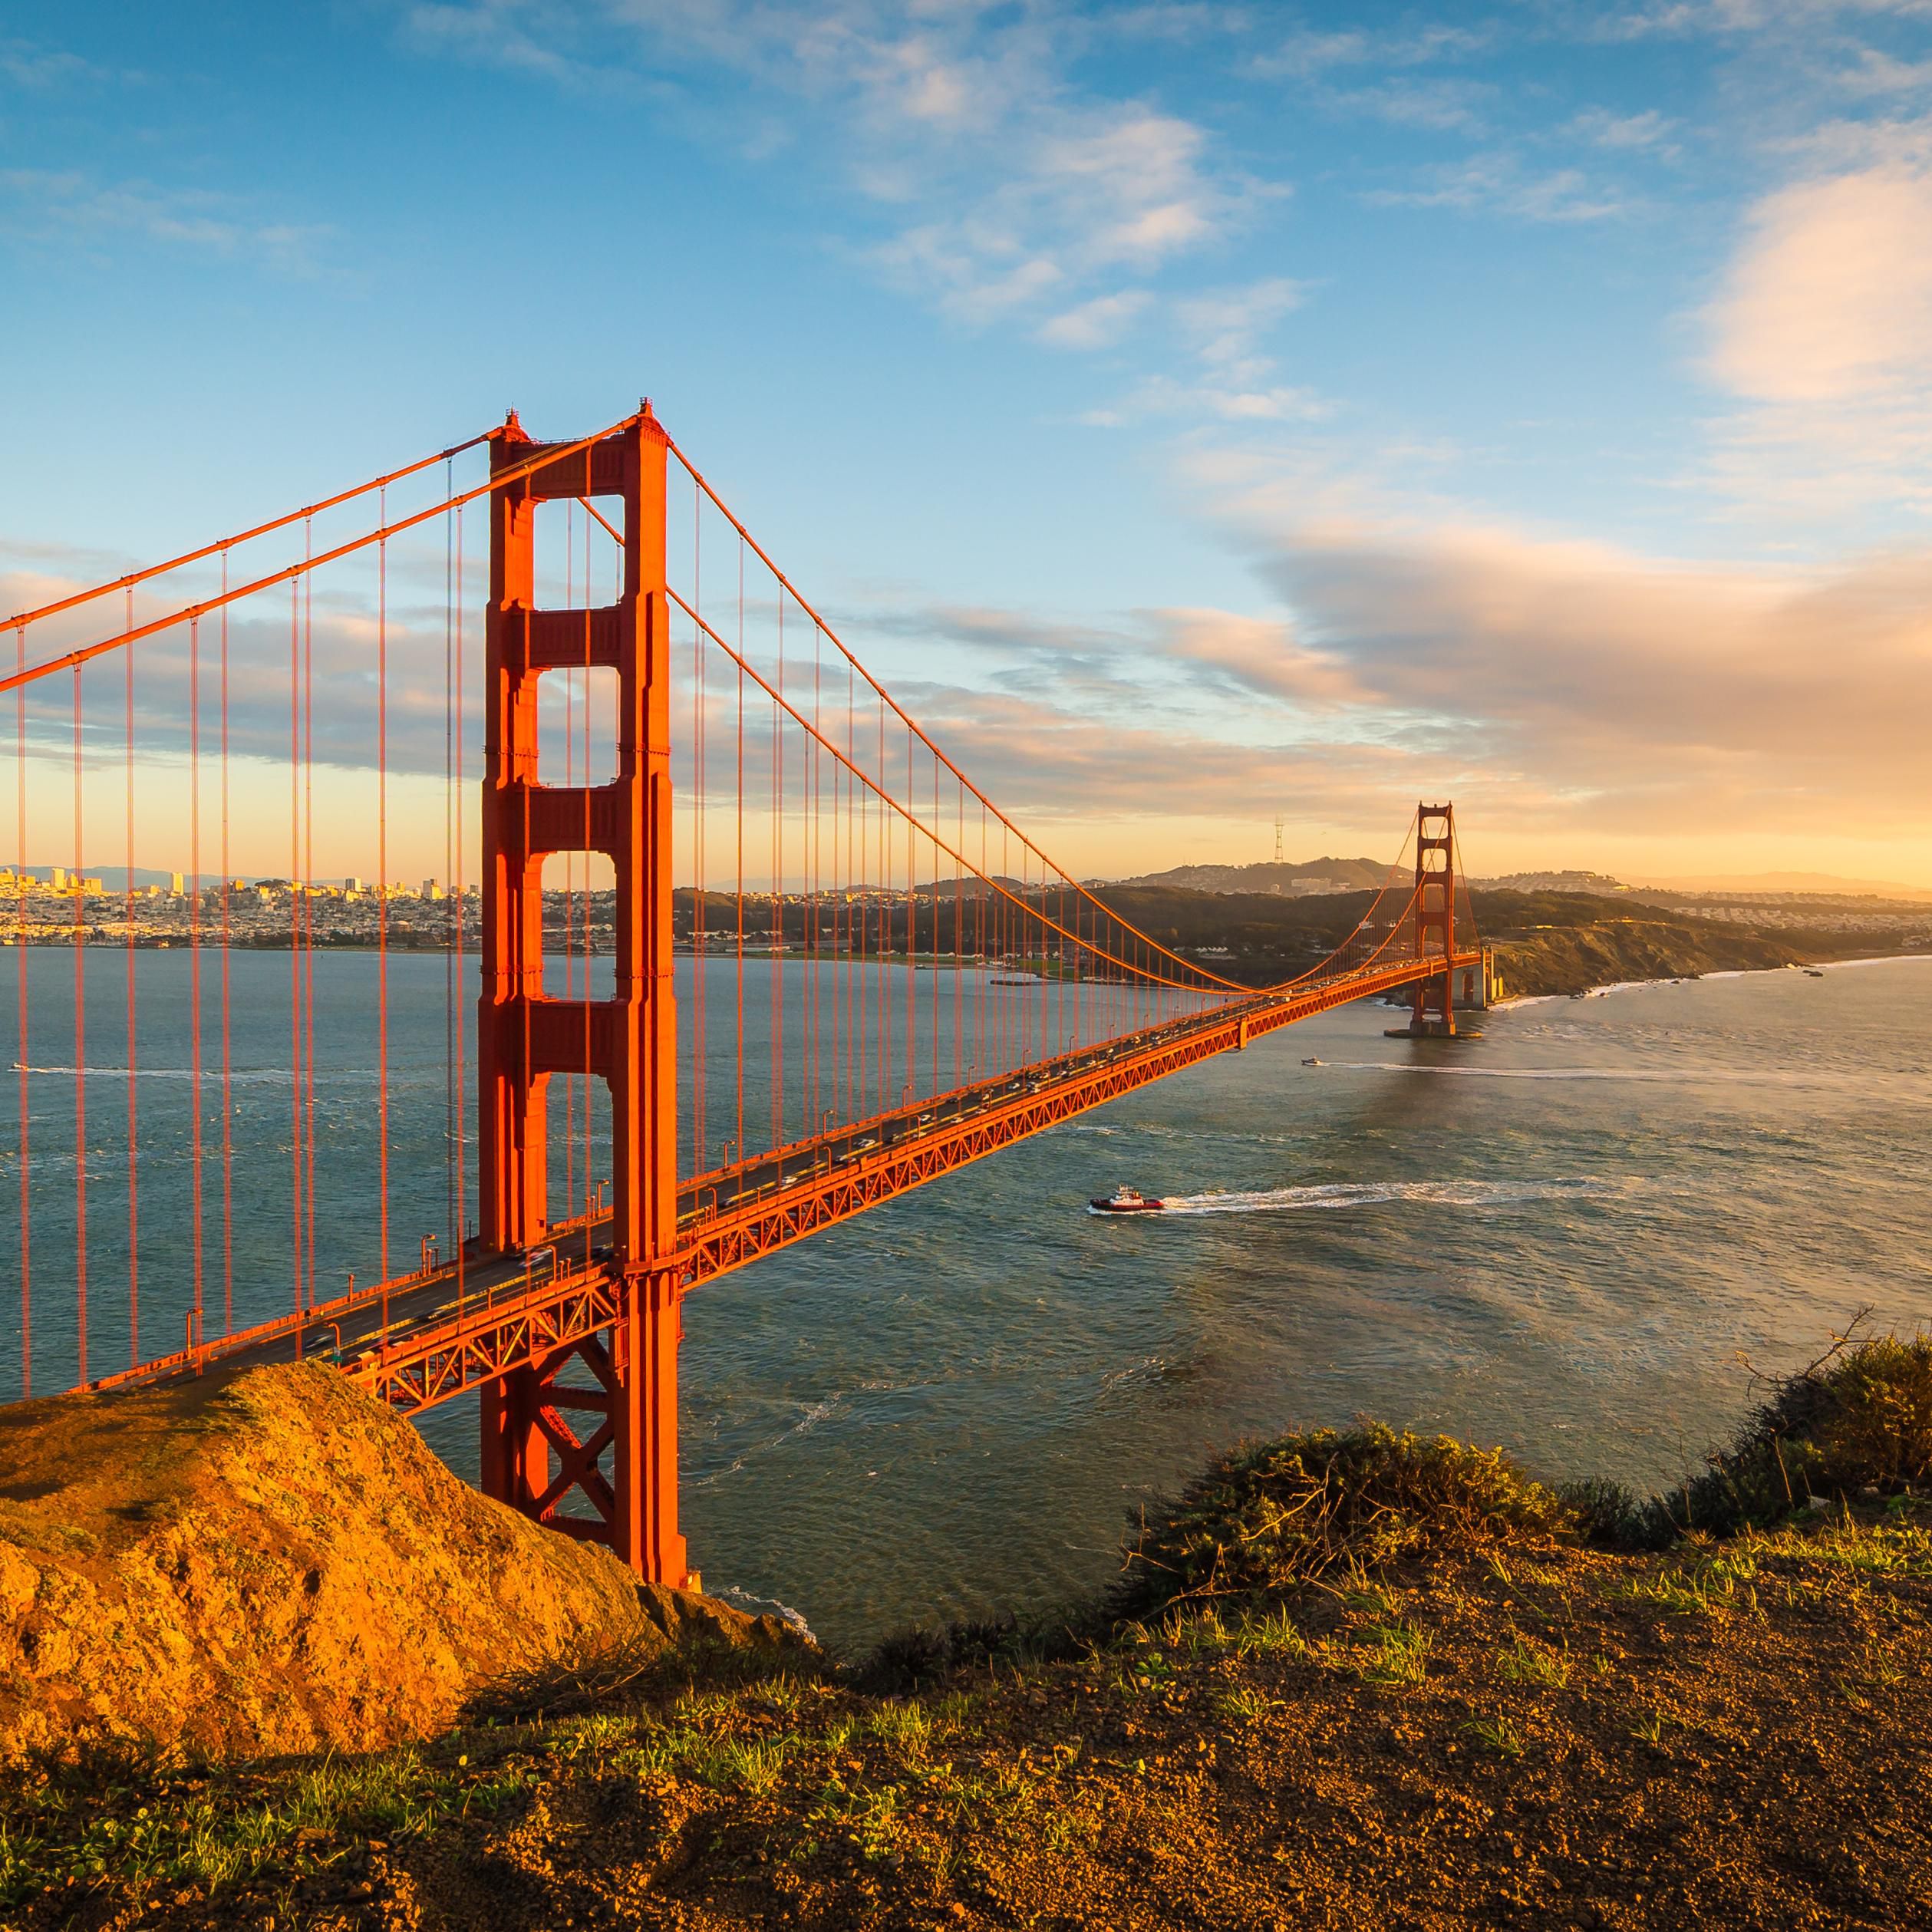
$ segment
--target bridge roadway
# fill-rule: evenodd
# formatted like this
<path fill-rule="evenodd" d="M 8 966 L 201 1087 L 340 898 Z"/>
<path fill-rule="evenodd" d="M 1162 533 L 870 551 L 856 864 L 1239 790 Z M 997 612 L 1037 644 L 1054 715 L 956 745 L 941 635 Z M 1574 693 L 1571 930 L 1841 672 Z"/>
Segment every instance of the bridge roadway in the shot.
<path fill-rule="evenodd" d="M 1440 956 L 1383 963 L 1243 999 L 987 1078 L 696 1177 L 678 1190 L 679 1248 L 668 1261 L 687 1288 L 710 1280 L 1076 1114 L 1322 1011 L 1398 989 L 1442 970 Z M 611 1264 L 607 1212 L 556 1227 L 546 1245 L 520 1255 L 473 1254 L 189 1348 L 87 1386 L 106 1390 L 294 1357 L 328 1360 L 405 1414 L 420 1411 L 525 1364 L 565 1352 L 616 1319 L 621 1284 Z M 1479 953 L 1457 953 L 1452 970 L 1480 967 Z"/>

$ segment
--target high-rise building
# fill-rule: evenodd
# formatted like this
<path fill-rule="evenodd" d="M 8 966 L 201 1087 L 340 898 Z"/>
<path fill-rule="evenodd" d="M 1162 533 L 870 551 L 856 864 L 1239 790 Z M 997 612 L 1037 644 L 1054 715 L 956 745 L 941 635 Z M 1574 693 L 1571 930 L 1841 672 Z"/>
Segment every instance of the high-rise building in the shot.
<path fill-rule="evenodd" d="M 420 896 L 427 900 L 435 901 L 442 899 L 444 896 L 443 889 L 438 881 L 432 878 L 424 880 Z"/>
<path fill-rule="evenodd" d="M 169 889 L 170 895 L 178 897 L 183 895 L 185 884 L 184 875 L 180 870 L 170 872 Z"/>
<path fill-rule="evenodd" d="M 348 875 L 343 882 L 345 892 L 351 894 L 359 894 L 364 889 L 364 880 L 358 875 Z"/>

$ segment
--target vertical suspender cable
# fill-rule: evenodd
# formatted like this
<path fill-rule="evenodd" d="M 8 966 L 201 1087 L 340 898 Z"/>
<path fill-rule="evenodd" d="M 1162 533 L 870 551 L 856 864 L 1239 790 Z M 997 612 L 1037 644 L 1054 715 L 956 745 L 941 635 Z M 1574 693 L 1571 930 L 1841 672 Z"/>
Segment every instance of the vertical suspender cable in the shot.
<path fill-rule="evenodd" d="M 707 972 L 705 922 L 707 873 L 705 838 L 707 717 L 706 714 L 706 632 L 701 621 L 694 621 L 693 687 L 693 849 L 694 852 L 693 965 L 692 1141 L 694 1175 L 708 1171 L 707 1098 L 710 1075 L 706 1027 Z M 701 536 L 702 499 L 693 483 L 693 608 L 701 612 Z"/>
<path fill-rule="evenodd" d="M 75 1135 L 76 1153 L 76 1269 L 78 1380 L 87 1381 L 87 1251 L 84 948 L 86 935 L 84 923 L 82 669 L 76 665 L 73 691 L 74 760 L 74 920 Z M 131 630 L 131 590 L 129 594 L 129 627 Z"/>
<path fill-rule="evenodd" d="M 137 1068 L 134 858 L 135 853 L 134 699 L 134 652 L 124 651 L 126 865 L 124 903 L 126 990 L 128 1302 L 130 1366 L 140 1362 L 138 1284 L 139 1260 Z"/>
<path fill-rule="evenodd" d="M 299 908 L 293 887 L 300 872 L 300 596 L 298 583 L 292 579 L 289 640 L 290 755 L 290 993 L 292 1146 L 292 1237 L 295 1309 L 298 1314 L 305 1307 L 303 1264 L 304 1250 L 302 1056 L 302 1045 Z M 298 1332 L 295 1350 L 299 1358 L 302 1340 Z"/>
<path fill-rule="evenodd" d="M 455 688 L 455 734 L 453 768 L 456 776 L 453 872 L 455 887 L 453 922 L 456 978 L 460 995 L 468 999 L 464 961 L 464 923 L 467 910 L 464 800 L 466 674 L 465 671 L 463 509 L 456 509 L 454 685 Z M 458 1029 L 456 1235 L 454 1254 L 460 1301 L 465 1291 L 468 1232 L 467 1209 L 467 1122 L 468 1118 L 467 1044 L 470 1034 L 467 1024 Z"/>
<path fill-rule="evenodd" d="M 221 611 L 219 643 L 221 719 L 220 724 L 220 861 L 223 1198 L 223 1332 L 233 1327 L 232 1286 L 233 1281 L 231 923 L 230 894 L 232 860 L 230 846 L 229 678 L 228 608 L 225 603 Z M 228 575 L 228 553 L 224 549 L 222 557 L 222 582 L 226 592 Z"/>
<path fill-rule="evenodd" d="M 784 823 L 783 791 L 784 765 L 784 712 L 780 704 L 771 707 L 771 875 L 767 883 L 771 896 L 771 1013 L 768 1018 L 771 1037 L 771 1145 L 784 1146 L 784 888 L 780 848 Z M 784 694 L 784 589 L 779 589 L 779 694 Z"/>
<path fill-rule="evenodd" d="M 21 1393 L 24 1400 L 31 1396 L 32 1328 L 31 1297 L 30 1080 L 29 1013 L 27 921 L 27 844 L 26 685 L 22 682 L 15 689 L 17 784 L 16 872 L 17 889 L 16 965 L 18 1015 L 17 1079 L 21 1320 Z M 24 673 L 26 658 L 25 624 L 16 626 L 16 666 Z"/>
<path fill-rule="evenodd" d="M 303 855 L 300 879 L 302 913 L 303 1040 L 301 1080 L 304 1090 L 304 1233 L 306 1273 L 312 1302 L 315 1298 L 315 1231 L 316 1195 L 316 1058 L 315 1038 L 313 738 L 314 733 L 312 573 L 305 572 L 303 579 L 302 672 Z M 305 553 L 312 556 L 312 519 L 305 519 Z"/>
<path fill-rule="evenodd" d="M 563 997 L 567 1002 L 576 999 L 575 877 L 577 854 L 566 852 L 564 857 Z M 575 1212 L 575 1103 L 577 1076 L 572 1069 L 563 1073 L 565 1182 L 563 1219 Z M 565 790 L 575 788 L 575 726 L 577 681 L 574 670 L 561 674 L 564 696 L 562 726 L 564 758 L 563 782 Z M 575 500 L 565 499 L 564 609 L 575 609 Z M 584 1013 L 585 1059 L 589 1059 L 588 1011 Z M 585 582 L 585 604 L 588 618 L 589 585 Z M 590 782 L 586 767 L 583 784 Z M 588 659 L 588 631 L 584 641 Z M 588 1109 L 588 1081 L 584 1097 Z M 546 1172 L 546 1193 L 551 1179 Z"/>
<path fill-rule="evenodd" d="M 196 1347 L 201 1342 L 204 1307 L 203 1156 L 202 967 L 200 846 L 199 740 L 200 715 L 199 618 L 190 620 L 189 654 L 190 763 L 190 963 L 191 1238 L 193 1284 L 191 1338 Z"/>
<path fill-rule="evenodd" d="M 444 940 L 444 1090 L 445 1239 L 447 1255 L 453 1260 L 460 1242 L 456 1198 L 457 1165 L 456 1149 L 457 1113 L 457 978 L 459 941 L 446 915 Z M 453 845 L 453 825 L 456 778 L 453 753 L 454 686 L 453 601 L 455 592 L 453 556 L 455 515 L 446 513 L 444 524 L 445 545 L 443 813 L 442 878 L 447 893 L 457 876 Z M 446 500 L 453 496 L 453 458 L 446 460 Z M 460 900 L 446 897 L 446 907 L 455 906 L 460 927 Z"/>
<path fill-rule="evenodd" d="M 381 1278 L 386 1282 L 391 1277 L 390 1251 L 387 921 L 388 879 L 387 865 L 387 661 L 386 539 L 377 542 L 378 613 L 377 623 L 377 921 L 378 1195 Z M 386 526 L 386 490 L 381 493 L 381 521 Z"/>
<path fill-rule="evenodd" d="M 741 539 L 738 546 L 738 591 L 737 709 L 736 775 L 737 778 L 736 831 L 736 1136 L 734 1159 L 741 1162 L 746 1156 L 744 1132 L 744 672 L 742 661 L 744 648 L 743 543 Z"/>

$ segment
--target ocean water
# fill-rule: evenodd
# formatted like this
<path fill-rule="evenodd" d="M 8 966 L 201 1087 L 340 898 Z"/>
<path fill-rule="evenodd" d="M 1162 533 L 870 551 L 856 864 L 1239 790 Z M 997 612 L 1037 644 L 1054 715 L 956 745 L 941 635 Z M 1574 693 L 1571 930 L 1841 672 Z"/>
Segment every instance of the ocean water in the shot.
<path fill-rule="evenodd" d="M 1725 1433 L 1749 1397 L 1750 1376 L 1806 1360 L 1863 1309 L 1878 1326 L 1932 1324 L 1932 1051 L 1914 1017 L 1932 984 L 1932 961 L 1910 961 L 1627 988 L 1588 999 L 1522 1002 L 1480 1017 L 1483 1038 L 1459 1043 L 1386 1040 L 1388 1010 L 1365 1004 L 1322 1017 L 1100 1109 L 700 1291 L 687 1302 L 681 1365 L 684 1525 L 708 1587 L 796 1608 L 823 1636 L 853 1645 L 905 1623 L 1050 1606 L 1111 1576 L 1124 1522 L 1235 1438 L 1366 1415 L 1505 1445 L 1539 1474 L 1670 1483 Z M 186 1183 L 192 1172 L 186 958 L 140 954 L 135 1080 L 125 1078 L 124 961 L 87 954 L 90 1363 L 96 1374 L 127 1359 L 125 1102 L 135 1090 L 140 1155 L 140 1337 L 145 1353 L 173 1343 L 192 1287 Z M 292 1147 L 287 955 L 235 958 L 230 1021 L 232 1230 L 223 1257 L 219 1100 L 203 1099 L 203 1297 L 211 1334 L 230 1280 L 238 1323 L 289 1306 Z M 374 1265 L 374 960 L 318 955 L 315 1255 L 320 1293 Z M 75 1135 L 69 957 L 30 955 L 29 1148 L 34 1385 L 43 1393 L 73 1380 Z M 451 1162 L 446 1027 L 470 1009 L 438 958 L 391 960 L 391 1264 L 447 1224 Z M 0 1089 L 0 1386 L 21 1386 L 15 1092 Z M 425 1435 L 460 1472 L 474 1474 L 474 1407 L 458 1403 L 421 1419 Z M 1170 1212 L 1139 1220 L 1093 1216 L 1085 1202 L 1123 1181 L 1168 1198 Z M 573 1185 L 602 1169 L 602 1123 L 573 1116 Z M 203 983 L 203 1064 L 219 1067 L 217 997 Z M 0 965 L 0 1017 L 18 964 Z"/>

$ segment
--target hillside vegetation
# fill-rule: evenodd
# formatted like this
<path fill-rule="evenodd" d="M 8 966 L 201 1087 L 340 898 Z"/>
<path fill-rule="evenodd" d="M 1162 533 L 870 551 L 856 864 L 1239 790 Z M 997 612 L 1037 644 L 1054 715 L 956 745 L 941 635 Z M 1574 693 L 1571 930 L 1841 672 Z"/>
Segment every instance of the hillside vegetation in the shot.
<path fill-rule="evenodd" d="M 1323 1928 L 1904 1927 L 1932 1919 L 1932 1363 L 1923 1337 L 1846 1349 L 1777 1386 L 1690 1495 L 1639 1502 L 1600 1485 L 1552 1492 L 1495 1453 L 1373 1426 L 1294 1435 L 1220 1457 L 1186 1494 L 1135 1527 L 1115 1593 L 1047 1627 L 913 1634 L 851 1670 L 812 1651 L 601 1652 L 579 1665 L 515 1672 L 473 1699 L 459 1727 L 410 1750 L 225 1769 L 188 1760 L 97 1759 L 0 1787 L 0 1913 L 18 1927 L 570 1927 L 804 1928 Z"/>
<path fill-rule="evenodd" d="M 1568 994 L 1627 981 L 1693 976 L 1710 971 L 1768 969 L 1798 963 L 1818 954 L 1795 944 L 1791 936 L 1675 916 L 1623 900 L 1571 894 L 1486 892 L 1472 895 L 1479 931 L 1495 950 L 1497 970 L 1505 996 Z"/>

